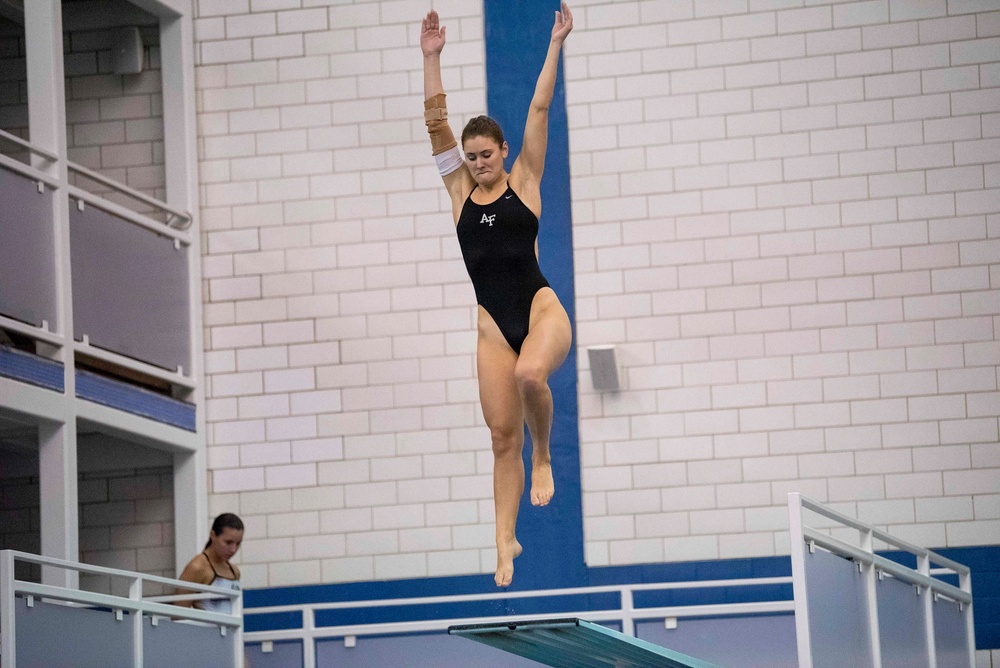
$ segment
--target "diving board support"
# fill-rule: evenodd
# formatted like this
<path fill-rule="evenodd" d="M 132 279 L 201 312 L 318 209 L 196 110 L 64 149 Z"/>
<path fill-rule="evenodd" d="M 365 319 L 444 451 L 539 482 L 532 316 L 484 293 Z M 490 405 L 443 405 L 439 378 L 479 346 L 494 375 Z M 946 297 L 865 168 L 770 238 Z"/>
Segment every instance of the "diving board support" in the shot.
<path fill-rule="evenodd" d="M 575 618 L 561 618 L 450 626 L 448 634 L 461 636 L 556 668 L 719 668 L 714 665 L 618 632 L 600 625 Z"/>

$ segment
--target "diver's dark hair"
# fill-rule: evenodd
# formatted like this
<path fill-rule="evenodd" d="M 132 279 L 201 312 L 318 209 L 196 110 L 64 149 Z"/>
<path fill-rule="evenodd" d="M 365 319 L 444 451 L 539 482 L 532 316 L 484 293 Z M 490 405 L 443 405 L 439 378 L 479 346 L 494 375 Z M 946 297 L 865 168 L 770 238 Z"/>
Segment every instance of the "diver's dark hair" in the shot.
<path fill-rule="evenodd" d="M 211 530 L 217 536 L 221 535 L 226 528 L 231 528 L 240 531 L 244 531 L 244 526 L 242 520 L 236 515 L 232 513 L 223 513 L 215 518 L 212 525 Z M 203 549 L 207 549 L 212 543 L 210 538 Z"/>
<path fill-rule="evenodd" d="M 463 148 L 467 139 L 478 136 L 486 137 L 495 140 L 498 146 L 503 147 L 504 141 L 503 133 L 499 124 L 493 119 L 488 116 L 482 115 L 473 118 L 468 122 L 463 130 L 461 137 Z"/>

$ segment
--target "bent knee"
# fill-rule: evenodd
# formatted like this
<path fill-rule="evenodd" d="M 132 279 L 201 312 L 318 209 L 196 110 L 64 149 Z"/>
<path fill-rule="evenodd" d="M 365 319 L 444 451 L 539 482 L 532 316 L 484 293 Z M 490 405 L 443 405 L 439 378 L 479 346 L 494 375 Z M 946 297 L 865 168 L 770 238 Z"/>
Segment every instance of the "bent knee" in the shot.
<path fill-rule="evenodd" d="M 515 381 L 522 395 L 529 396 L 544 392 L 547 387 L 547 383 L 548 377 L 546 371 L 541 365 L 529 363 L 522 360 L 515 366 Z"/>

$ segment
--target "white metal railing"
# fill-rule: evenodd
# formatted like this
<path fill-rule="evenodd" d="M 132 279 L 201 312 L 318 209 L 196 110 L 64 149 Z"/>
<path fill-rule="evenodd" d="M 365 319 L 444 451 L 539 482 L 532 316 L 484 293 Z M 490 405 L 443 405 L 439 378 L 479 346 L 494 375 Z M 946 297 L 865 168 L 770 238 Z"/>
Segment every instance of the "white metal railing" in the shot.
<path fill-rule="evenodd" d="M 141 361 L 115 352 L 107 349 L 94 346 L 89 342 L 89 337 L 84 336 L 84 341 L 74 341 L 72 346 L 74 351 L 104 361 L 112 363 L 120 367 L 141 373 L 166 382 L 175 386 L 190 390 L 196 388 L 196 383 L 193 378 L 185 375 L 185 371 L 181 366 L 175 371 L 170 371 L 146 362 Z"/>
<path fill-rule="evenodd" d="M 932 603 L 940 597 L 956 602 L 963 613 L 970 668 L 975 663 L 975 644 L 972 605 L 971 572 L 968 567 L 925 548 L 915 545 L 868 524 L 832 509 L 799 493 L 788 494 L 792 567 L 795 592 L 795 624 L 800 668 L 811 668 L 812 664 L 807 585 L 805 571 L 805 550 L 812 551 L 818 546 L 834 554 L 853 560 L 865 576 L 869 650 L 875 667 L 880 668 L 882 664 L 876 588 L 876 581 L 887 575 L 914 586 L 918 594 L 925 590 L 929 595 L 923 597 L 924 639 L 927 644 L 929 668 L 936 668 L 935 634 Z M 806 524 L 803 511 L 810 511 L 839 525 L 859 532 L 860 546 L 855 546 Z M 917 568 L 913 569 L 875 553 L 874 542 L 879 540 L 892 548 L 904 551 L 916 558 Z M 956 575 L 960 584 L 957 588 L 935 576 Z M 940 568 L 931 568 L 932 563 Z"/>
<path fill-rule="evenodd" d="M 45 158 L 51 161 L 55 161 L 59 158 L 56 154 L 43 148 L 37 146 L 28 141 L 6 131 L 0 130 L 0 138 L 17 145 L 27 150 L 31 153 Z"/>
<path fill-rule="evenodd" d="M 795 611 L 792 600 L 660 607 L 634 607 L 634 594 L 638 592 L 790 584 L 792 577 L 763 577 L 755 578 L 597 586 L 533 591 L 427 597 L 273 606 L 246 609 L 245 617 L 257 614 L 299 612 L 302 616 L 301 628 L 282 630 L 246 632 L 243 639 L 248 643 L 271 643 L 284 640 L 302 640 L 303 646 L 304 668 L 315 668 L 316 640 L 342 638 L 350 646 L 361 636 L 442 632 L 452 625 L 494 622 L 499 620 L 515 622 L 538 618 L 539 614 L 523 615 L 495 615 L 471 618 L 460 618 L 316 627 L 316 613 L 321 611 L 370 609 L 403 606 L 534 598 L 543 598 L 608 593 L 619 593 L 619 608 L 594 611 L 557 613 L 564 617 L 568 615 L 592 622 L 620 622 L 625 635 L 634 636 L 636 621 L 704 616 L 741 616 Z"/>
<path fill-rule="evenodd" d="M 142 202 L 166 214 L 167 219 L 166 224 L 168 228 L 174 227 L 174 221 L 179 221 L 177 229 L 186 229 L 190 226 L 192 219 L 191 214 L 172 207 L 161 201 L 135 189 L 129 187 L 115 180 L 73 162 L 67 162 L 69 171 L 80 175 L 88 179 L 99 183 L 138 201 Z M 71 187 L 70 192 L 75 197 L 91 194 L 84 190 Z M 162 231 L 162 225 L 158 231 Z"/>
<path fill-rule="evenodd" d="M 79 202 L 84 202 L 105 210 L 138 225 L 187 245 L 191 244 L 190 235 L 181 231 L 189 228 L 193 219 L 191 214 L 171 206 L 164 202 L 81 165 L 66 161 L 68 172 L 79 175 L 135 200 L 139 201 L 164 214 L 167 222 L 163 223 L 72 184 L 66 184 L 66 192 Z M 0 165 L 10 169 L 50 187 L 57 188 L 61 185 L 58 178 L 33 166 L 14 159 L 0 152 Z M 8 132 L 0 130 L 0 139 L 13 144 L 36 156 L 43 158 L 51 163 L 59 159 L 56 154 Z"/>
<path fill-rule="evenodd" d="M 11 550 L 1 550 L 0 556 L 0 665 L 16 667 L 16 606 L 19 598 L 32 606 L 35 598 L 61 602 L 74 607 L 99 607 L 132 613 L 133 665 L 138 668 L 143 665 L 143 621 L 144 617 L 175 619 L 218 626 L 224 635 L 231 632 L 234 658 L 233 668 L 243 668 L 242 592 L 140 573 L 84 564 Z M 15 579 L 15 562 L 27 563 L 91 574 L 122 578 L 129 583 L 129 596 L 125 597 L 35 583 Z M 205 599 L 229 599 L 232 604 L 232 614 L 226 614 L 172 605 L 174 601 L 192 601 Z M 201 593 L 191 593 L 143 597 L 143 583 L 154 583 L 174 590 L 178 588 Z"/>

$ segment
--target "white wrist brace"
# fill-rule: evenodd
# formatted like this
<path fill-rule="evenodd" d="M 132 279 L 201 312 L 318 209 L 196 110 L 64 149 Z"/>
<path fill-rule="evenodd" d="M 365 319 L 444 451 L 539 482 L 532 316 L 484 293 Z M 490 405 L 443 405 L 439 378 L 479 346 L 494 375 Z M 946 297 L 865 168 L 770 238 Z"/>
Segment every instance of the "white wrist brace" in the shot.
<path fill-rule="evenodd" d="M 455 171 L 463 166 L 464 162 L 464 158 L 462 153 L 457 146 L 445 151 L 434 156 L 440 175 L 443 177 Z"/>

